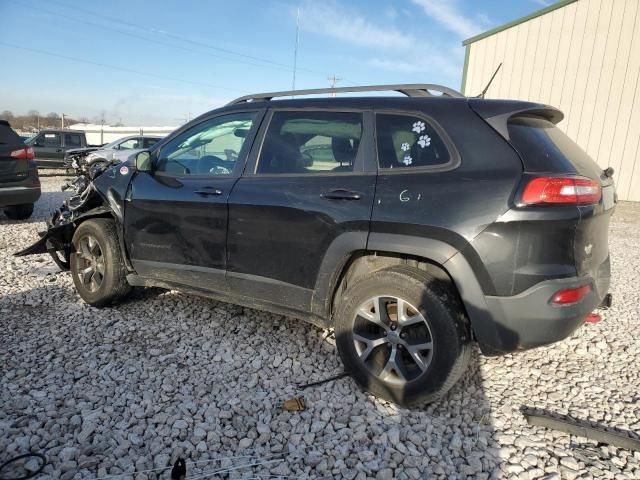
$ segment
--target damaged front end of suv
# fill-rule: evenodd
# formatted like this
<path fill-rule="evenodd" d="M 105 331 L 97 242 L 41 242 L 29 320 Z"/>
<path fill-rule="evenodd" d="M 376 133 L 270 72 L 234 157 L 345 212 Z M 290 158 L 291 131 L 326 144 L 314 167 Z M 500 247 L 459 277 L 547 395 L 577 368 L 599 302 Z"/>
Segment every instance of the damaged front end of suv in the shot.
<path fill-rule="evenodd" d="M 76 177 L 62 187 L 62 191 L 71 190 L 75 193 L 65 200 L 46 222 L 47 230 L 39 233 L 40 239 L 30 246 L 14 254 L 20 256 L 49 253 L 57 265 L 63 270 L 70 270 L 70 258 L 73 251 L 72 239 L 77 226 L 88 218 L 113 218 L 118 226 L 121 242 L 120 248 L 124 249 L 122 238 L 123 202 L 135 168 L 135 159 L 130 159 L 125 162 L 110 160 L 88 161 L 87 155 L 71 155 L 66 164 L 75 170 Z"/>

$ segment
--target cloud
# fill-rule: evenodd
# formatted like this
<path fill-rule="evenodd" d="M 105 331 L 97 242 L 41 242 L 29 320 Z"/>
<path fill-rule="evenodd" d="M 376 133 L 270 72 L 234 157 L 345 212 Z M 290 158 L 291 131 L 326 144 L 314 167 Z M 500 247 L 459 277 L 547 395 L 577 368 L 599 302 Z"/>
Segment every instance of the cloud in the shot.
<path fill-rule="evenodd" d="M 485 21 L 468 17 L 459 12 L 454 2 L 450 0 L 412 0 L 414 4 L 420 6 L 428 16 L 463 38 L 471 37 L 483 31 Z"/>
<path fill-rule="evenodd" d="M 550 0 L 530 0 L 534 3 L 540 6 L 545 7 L 550 6 L 553 2 Z"/>
<path fill-rule="evenodd" d="M 410 61 L 395 59 L 389 59 L 377 57 L 370 58 L 366 63 L 370 67 L 377 69 L 406 74 L 424 73 L 432 75 L 436 72 L 453 80 L 459 78 L 463 61 L 461 55 L 444 56 L 435 54 L 437 55 L 423 55 L 418 59 Z"/>
<path fill-rule="evenodd" d="M 416 42 L 414 37 L 388 25 L 378 25 L 371 22 L 355 11 L 342 8 L 334 3 L 324 3 L 307 1 L 301 9 L 301 18 L 300 25 L 302 29 L 311 32 L 333 37 L 355 45 L 382 48 L 411 48 Z"/>

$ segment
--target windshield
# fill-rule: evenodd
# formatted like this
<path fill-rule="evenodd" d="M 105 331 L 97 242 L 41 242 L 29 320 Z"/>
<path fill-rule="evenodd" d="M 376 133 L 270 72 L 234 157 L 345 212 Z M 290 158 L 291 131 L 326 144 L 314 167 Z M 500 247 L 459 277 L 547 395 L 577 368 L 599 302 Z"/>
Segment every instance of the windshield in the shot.
<path fill-rule="evenodd" d="M 127 139 L 120 138 L 107 144 L 101 147 L 101 149 L 113 149 L 121 143 Z"/>

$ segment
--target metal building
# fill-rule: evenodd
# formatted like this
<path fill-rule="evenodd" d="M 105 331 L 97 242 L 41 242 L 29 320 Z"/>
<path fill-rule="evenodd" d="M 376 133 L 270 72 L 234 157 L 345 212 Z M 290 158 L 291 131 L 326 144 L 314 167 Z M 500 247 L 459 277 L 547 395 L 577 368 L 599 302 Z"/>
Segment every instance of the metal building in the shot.
<path fill-rule="evenodd" d="M 614 167 L 619 199 L 640 201 L 640 37 L 640 0 L 562 0 L 550 6 L 527 16 L 463 41 L 466 50 L 462 86 L 462 91 L 469 96 L 478 95 L 486 85 L 500 62 L 502 67 L 486 94 L 487 98 L 507 98 L 528 100 L 552 105 L 564 111 L 565 119 L 558 125 L 604 168 Z"/>

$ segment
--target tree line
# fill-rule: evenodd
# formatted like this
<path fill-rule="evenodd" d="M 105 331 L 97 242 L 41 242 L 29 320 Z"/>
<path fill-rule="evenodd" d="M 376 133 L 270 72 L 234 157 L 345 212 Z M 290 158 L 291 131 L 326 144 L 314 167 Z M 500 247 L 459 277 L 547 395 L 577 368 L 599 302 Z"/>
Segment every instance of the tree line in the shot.
<path fill-rule="evenodd" d="M 12 112 L 8 110 L 4 110 L 0 115 L 0 119 L 8 121 L 13 129 L 18 130 L 36 132 L 45 128 L 60 128 L 62 125 L 62 119 L 61 115 L 55 112 L 51 112 L 45 115 L 41 115 L 37 110 L 30 110 L 24 115 L 16 115 Z M 85 117 L 81 117 L 77 119 L 65 115 L 64 120 L 65 127 L 77 123 L 90 123 L 89 119 Z"/>

